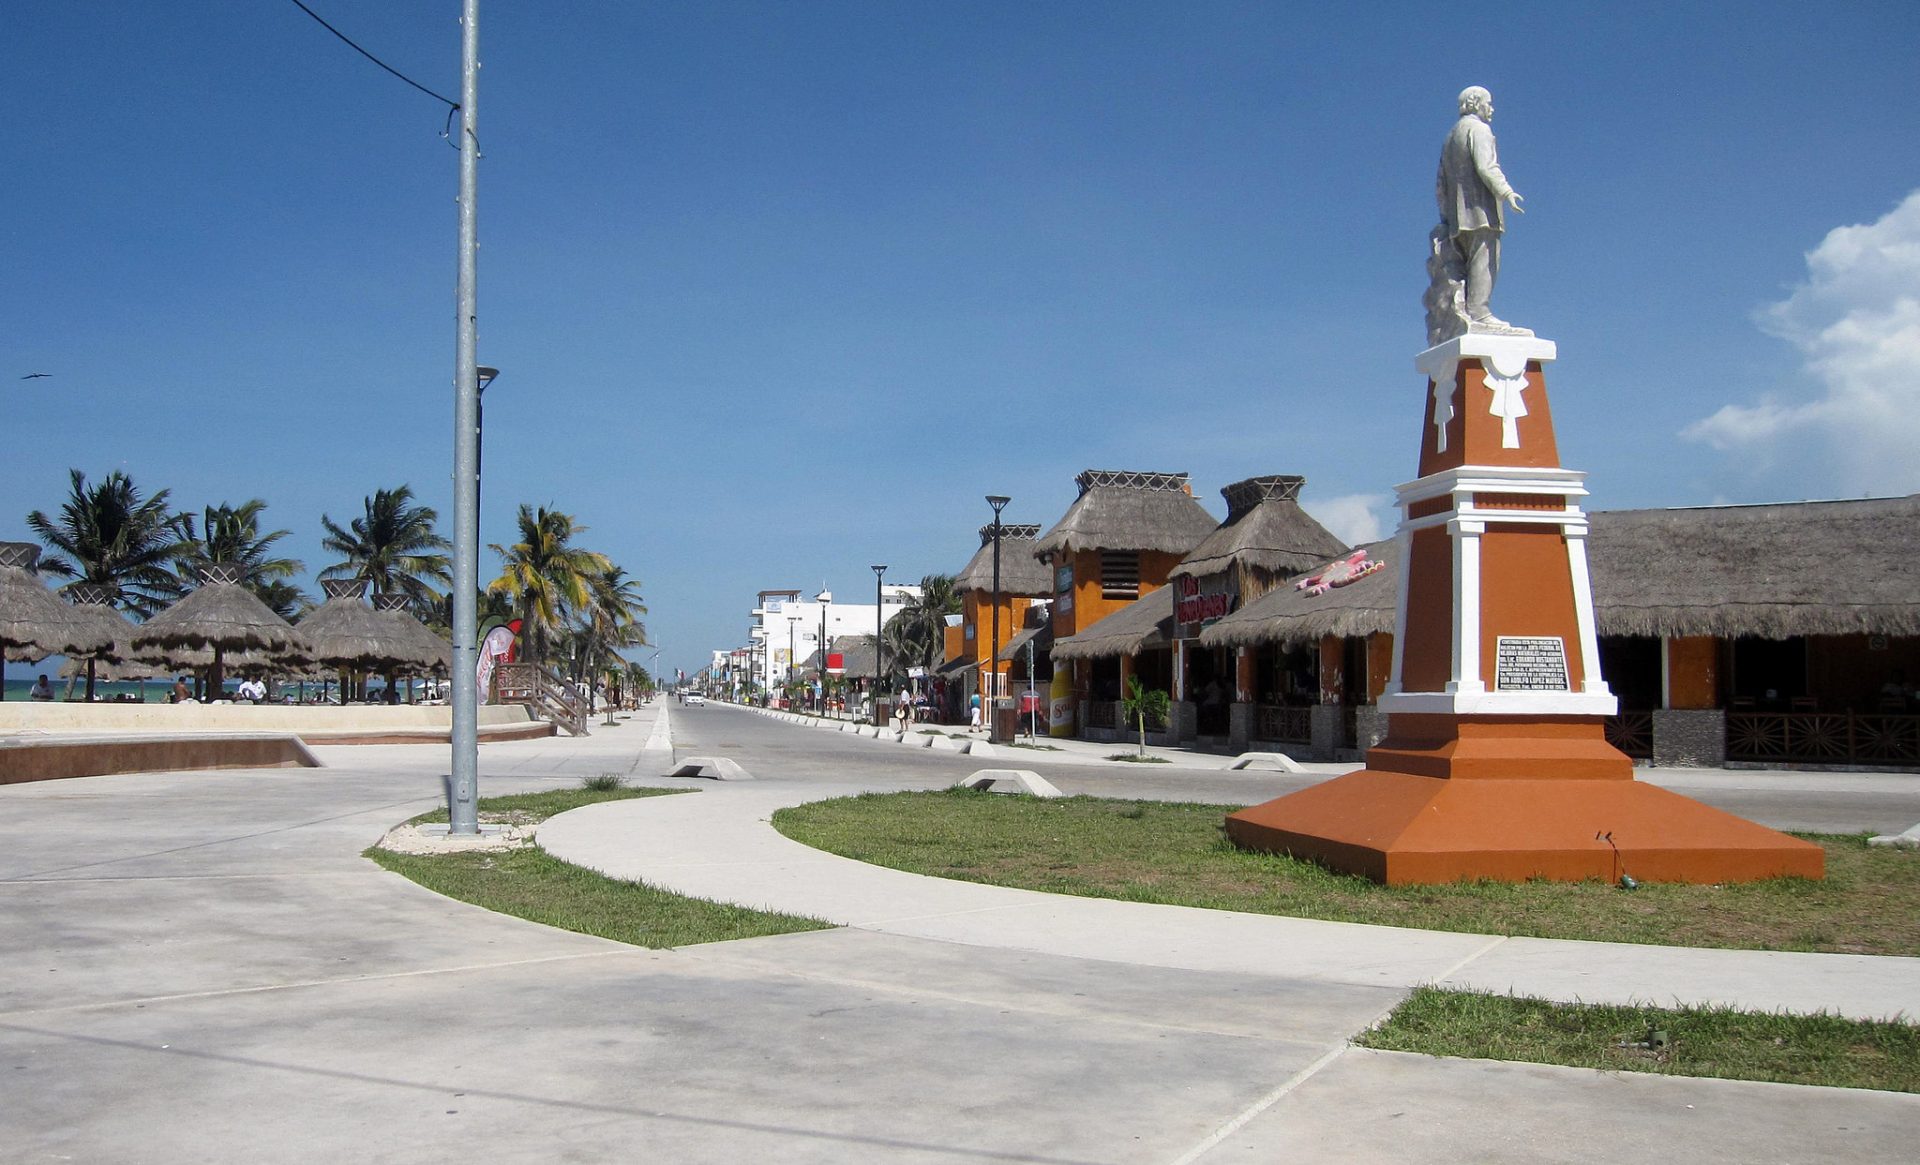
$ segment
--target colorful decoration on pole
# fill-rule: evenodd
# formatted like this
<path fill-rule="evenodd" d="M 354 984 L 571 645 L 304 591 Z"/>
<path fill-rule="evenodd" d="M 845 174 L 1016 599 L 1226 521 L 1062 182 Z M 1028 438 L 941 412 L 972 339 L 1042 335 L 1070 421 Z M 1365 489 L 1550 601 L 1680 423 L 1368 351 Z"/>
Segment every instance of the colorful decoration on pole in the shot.
<path fill-rule="evenodd" d="M 477 699 L 486 703 L 496 665 L 515 661 L 520 620 L 508 622 L 491 619 L 480 637 L 475 668 Z"/>

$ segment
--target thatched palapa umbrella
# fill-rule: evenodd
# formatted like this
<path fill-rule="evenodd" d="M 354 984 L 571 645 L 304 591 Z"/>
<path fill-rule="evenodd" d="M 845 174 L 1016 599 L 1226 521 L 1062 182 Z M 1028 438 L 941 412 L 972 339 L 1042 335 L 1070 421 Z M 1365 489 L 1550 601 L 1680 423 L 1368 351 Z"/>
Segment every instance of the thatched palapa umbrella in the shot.
<path fill-rule="evenodd" d="M 212 563 L 202 568 L 203 585 L 137 628 L 129 641 L 130 650 L 139 658 L 180 660 L 182 650 L 211 652 L 209 686 L 215 699 L 223 689 L 227 654 L 254 650 L 272 658 L 304 658 L 310 655 L 302 635 L 238 582 L 243 568 L 233 563 Z"/>
<path fill-rule="evenodd" d="M 90 621 L 109 638 L 101 648 L 80 655 L 76 653 L 76 662 L 83 662 L 86 679 L 85 699 L 88 703 L 95 701 L 95 688 L 99 664 L 125 663 L 128 659 L 127 641 L 134 629 L 134 624 L 111 605 L 114 595 L 114 589 L 101 584 L 79 583 L 66 588 L 65 593 L 76 614 Z"/>
<path fill-rule="evenodd" d="M 94 622 L 54 596 L 34 574 L 40 549 L 30 543 L 0 542 L 0 699 L 4 699 L 4 660 L 38 660 L 54 654 L 82 654 L 99 649 L 112 640 Z"/>
<path fill-rule="evenodd" d="M 312 657 L 320 663 L 377 671 L 405 657 L 403 646 L 393 626 L 359 598 L 365 589 L 365 580 L 356 578 L 321 580 L 328 599 L 301 620 L 299 628 L 312 649 Z"/>
<path fill-rule="evenodd" d="M 328 599 L 302 619 L 298 627 L 309 644 L 313 661 L 346 671 L 387 672 L 404 656 L 404 646 L 392 628 L 370 607 L 361 600 L 366 580 L 357 578 L 320 580 Z M 343 703 L 348 695 L 348 681 L 342 674 Z"/>
<path fill-rule="evenodd" d="M 408 612 L 406 596 L 398 594 L 381 594 L 374 597 L 378 617 L 391 623 L 400 637 L 407 654 L 395 662 L 404 675 L 447 676 L 451 674 L 452 660 L 451 645 Z"/>

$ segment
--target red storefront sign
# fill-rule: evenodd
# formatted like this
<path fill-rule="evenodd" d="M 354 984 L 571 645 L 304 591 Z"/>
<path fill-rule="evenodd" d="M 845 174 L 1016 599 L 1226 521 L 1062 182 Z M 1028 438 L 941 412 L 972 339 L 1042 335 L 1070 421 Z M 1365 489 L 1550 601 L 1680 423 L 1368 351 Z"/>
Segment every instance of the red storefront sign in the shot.
<path fill-rule="evenodd" d="M 1201 627 L 1223 617 L 1234 609 L 1235 596 L 1229 587 L 1228 578 L 1224 575 L 1208 580 L 1204 588 L 1201 581 L 1191 576 L 1183 576 L 1175 581 L 1175 621 L 1179 626 L 1181 638 L 1193 638 Z"/>

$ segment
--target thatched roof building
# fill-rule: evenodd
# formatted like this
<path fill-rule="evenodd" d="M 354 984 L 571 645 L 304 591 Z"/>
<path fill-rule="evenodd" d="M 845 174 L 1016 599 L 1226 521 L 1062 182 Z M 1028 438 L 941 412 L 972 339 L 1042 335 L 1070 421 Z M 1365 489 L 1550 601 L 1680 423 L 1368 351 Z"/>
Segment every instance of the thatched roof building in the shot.
<path fill-rule="evenodd" d="M 1020 597 L 1048 597 L 1053 593 L 1052 576 L 1046 565 L 1035 557 L 1034 551 L 1040 528 L 1037 524 L 1004 524 L 1000 525 L 1000 548 L 999 595 Z M 992 593 L 994 585 L 993 525 L 979 527 L 980 547 L 955 577 L 955 593 L 960 594 L 970 591 Z"/>
<path fill-rule="evenodd" d="M 872 634 L 863 635 L 854 634 L 831 637 L 829 652 L 842 654 L 845 675 L 850 678 L 871 678 L 874 674 L 876 665 L 874 644 L 876 639 Z M 821 653 L 816 649 L 798 667 L 797 671 L 819 672 L 822 666 Z"/>
<path fill-rule="evenodd" d="M 1056 640 L 1052 649 L 1052 657 L 1057 662 L 1131 655 L 1149 648 L 1165 646 L 1173 637 L 1174 597 L 1172 588 L 1161 588 L 1150 593 L 1103 618 L 1077 634 Z"/>
<path fill-rule="evenodd" d="M 1232 564 L 1275 577 L 1301 573 L 1346 551 L 1345 544 L 1301 508 L 1297 498 L 1306 478 L 1295 475 L 1273 475 L 1249 478 L 1224 487 L 1221 492 L 1228 505 L 1228 516 L 1170 572 L 1171 576 L 1203 577 L 1223 572 Z"/>
<path fill-rule="evenodd" d="M 1036 603 L 1028 608 L 1024 626 L 1011 637 L 1003 647 L 998 658 L 1000 662 L 1011 662 L 1024 659 L 1028 644 L 1031 643 L 1035 656 L 1049 658 L 1055 639 L 1050 603 Z"/>
<path fill-rule="evenodd" d="M 1674 637 L 1697 636 L 1782 638 L 1852 634 L 1917 635 L 1920 628 L 1920 495 L 1895 498 L 1593 513 L 1587 547 L 1600 635 Z M 1387 568 L 1317 596 L 1285 586 L 1212 625 L 1200 637 L 1208 645 L 1306 644 L 1325 636 L 1357 636 L 1394 630 L 1400 578 L 1392 539 L 1364 547 Z"/>
<path fill-rule="evenodd" d="M 1589 543 L 1598 629 L 1601 635 L 1790 637 L 1857 634 L 1920 635 L 1920 494 L 1907 497 L 1681 509 L 1616 511 L 1594 515 Z"/>
<path fill-rule="evenodd" d="M 1201 631 L 1200 640 L 1203 645 L 1233 647 L 1269 644 L 1289 648 L 1315 643 L 1325 636 L 1361 636 L 1394 629 L 1398 598 L 1398 562 L 1393 538 L 1356 547 L 1368 552 L 1368 560 L 1384 562 L 1386 567 L 1316 595 L 1291 584 L 1280 586 Z M 1312 575 L 1342 555 L 1336 555 L 1317 563 L 1303 574 Z"/>
<path fill-rule="evenodd" d="M 1216 522 L 1192 496 L 1187 474 L 1088 469 L 1075 478 L 1080 495 L 1060 520 L 1032 546 L 1035 555 L 1044 558 L 1057 552 L 1067 554 L 1082 550 L 1133 550 L 1185 555 L 1207 537 Z"/>

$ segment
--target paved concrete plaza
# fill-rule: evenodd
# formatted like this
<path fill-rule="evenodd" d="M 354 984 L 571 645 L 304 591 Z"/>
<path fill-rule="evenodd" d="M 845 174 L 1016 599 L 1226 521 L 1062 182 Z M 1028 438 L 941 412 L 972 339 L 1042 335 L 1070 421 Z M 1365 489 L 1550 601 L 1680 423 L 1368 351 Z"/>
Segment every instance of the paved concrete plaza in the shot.
<path fill-rule="evenodd" d="M 1877 1161 L 1907 1156 L 1920 1121 L 1920 1096 L 1624 1075 L 1358 1051 L 1345 1043 L 1422 979 L 1539 986 L 1548 993 L 1708 996 L 1920 1014 L 1920 962 L 1815 956 L 1748 956 L 1431 934 L 1070 900 L 920 879 L 789 848 L 762 821 L 772 806 L 855 790 L 944 786 L 983 762 L 784 722 L 736 708 L 652 708 L 589 738 L 486 744 L 482 794 L 571 785 L 603 771 L 700 793 L 594 807 L 550 821 L 542 836 L 556 850 L 718 897 L 793 905 L 849 925 L 816 932 L 658 952 L 556 931 L 439 898 L 359 857 L 390 825 L 441 800 L 444 746 L 322 747 L 328 768 L 129 775 L 0 787 L 0 1064 L 11 1084 L 0 1112 L 0 1159 L 93 1161 L 372 1160 L 911 1162 L 1622 1161 Z M 1658 773 L 1651 778 L 1777 826 L 1898 831 L 1920 820 L 1920 778 L 1908 776 Z M 1335 772 L 1225 773 L 1208 757 L 1161 766 L 1109 766 L 1075 750 L 1019 757 L 1066 791 L 1253 803 Z M 664 777 L 693 754 L 731 757 L 758 779 L 734 784 Z"/>

